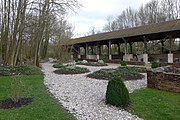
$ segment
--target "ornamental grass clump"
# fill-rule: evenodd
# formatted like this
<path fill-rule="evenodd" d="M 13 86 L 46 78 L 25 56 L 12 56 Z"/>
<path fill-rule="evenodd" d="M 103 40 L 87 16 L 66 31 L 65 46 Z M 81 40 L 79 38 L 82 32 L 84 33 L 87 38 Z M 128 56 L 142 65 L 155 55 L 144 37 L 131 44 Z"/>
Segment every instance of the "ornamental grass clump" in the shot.
<path fill-rule="evenodd" d="M 123 78 L 118 77 L 114 78 L 108 82 L 108 84 L 106 94 L 106 103 L 109 104 L 120 107 L 125 108 L 129 106 L 130 102 L 129 93 L 123 81 L 125 80 L 121 79 Z"/>
<path fill-rule="evenodd" d="M 14 102 L 18 102 L 19 99 L 25 97 L 24 94 L 25 96 L 25 92 L 27 92 L 27 90 L 24 82 L 21 78 L 20 76 L 15 76 L 15 78 L 14 76 L 10 86 L 10 92 L 9 96 Z"/>

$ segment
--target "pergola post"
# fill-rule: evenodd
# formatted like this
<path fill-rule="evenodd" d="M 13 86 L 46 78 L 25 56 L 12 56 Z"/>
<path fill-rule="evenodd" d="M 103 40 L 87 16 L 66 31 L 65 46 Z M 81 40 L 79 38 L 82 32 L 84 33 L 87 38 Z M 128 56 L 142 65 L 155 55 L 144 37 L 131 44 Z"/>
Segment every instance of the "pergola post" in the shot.
<path fill-rule="evenodd" d="M 85 50 L 85 54 L 87 60 L 88 58 L 88 45 L 86 43 Z"/>
<path fill-rule="evenodd" d="M 132 47 L 133 43 L 131 42 L 129 42 L 130 48 L 130 54 L 132 54 L 132 50 L 133 52 Z"/>
<path fill-rule="evenodd" d="M 173 63 L 173 59 L 172 46 L 172 38 L 173 37 L 169 36 L 169 50 L 168 59 L 168 63 Z"/>
<path fill-rule="evenodd" d="M 126 61 L 127 61 L 127 52 L 128 50 L 127 45 L 127 41 L 124 39 L 123 39 L 125 43 L 125 49 L 124 50 L 125 54 L 123 60 Z"/>
<path fill-rule="evenodd" d="M 71 60 L 74 60 L 74 54 L 75 52 L 73 48 L 74 48 L 74 45 L 72 45 L 71 48 Z"/>
<path fill-rule="evenodd" d="M 97 52 L 96 50 L 97 56 L 97 60 L 101 59 L 100 58 L 100 45 L 97 45 L 97 50 L 96 48 Z"/>
<path fill-rule="evenodd" d="M 117 44 L 118 48 L 118 55 L 120 55 L 121 50 L 120 49 L 120 45 L 122 44 L 119 43 Z"/>
<path fill-rule="evenodd" d="M 91 50 L 91 55 L 95 54 L 94 53 L 94 46 L 90 46 Z"/>
<path fill-rule="evenodd" d="M 162 40 L 161 41 L 161 52 L 163 55 L 164 51 L 164 42 L 166 41 Z"/>
<path fill-rule="evenodd" d="M 146 65 L 148 62 L 148 53 L 147 44 L 147 40 L 144 36 L 144 52 L 143 57 L 143 61 Z"/>
<path fill-rule="evenodd" d="M 81 59 L 80 48 L 81 47 L 77 46 L 78 58 L 79 59 Z"/>
<path fill-rule="evenodd" d="M 98 48 L 99 52 L 98 50 L 100 56 L 101 54 L 101 45 L 98 45 Z"/>
<path fill-rule="evenodd" d="M 108 50 L 109 60 L 112 60 L 111 49 L 111 41 L 109 41 L 108 48 Z"/>

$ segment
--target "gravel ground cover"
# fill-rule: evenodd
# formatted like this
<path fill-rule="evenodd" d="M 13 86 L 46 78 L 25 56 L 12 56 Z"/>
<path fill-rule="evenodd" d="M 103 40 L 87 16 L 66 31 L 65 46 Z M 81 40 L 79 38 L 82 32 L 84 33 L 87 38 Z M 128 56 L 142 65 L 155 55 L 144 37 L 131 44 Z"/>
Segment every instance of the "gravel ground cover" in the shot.
<path fill-rule="evenodd" d="M 57 68 L 53 68 L 51 63 L 42 63 L 42 70 L 45 74 L 44 83 L 47 87 L 50 92 L 55 96 L 64 107 L 68 110 L 79 120 L 141 120 L 141 118 L 131 114 L 126 111 L 116 107 L 108 105 L 105 104 L 105 95 L 108 82 L 109 81 L 99 80 L 85 77 L 88 73 L 83 74 L 67 75 L 58 75 L 52 72 Z M 134 90 L 146 87 L 147 83 L 147 78 L 145 73 L 145 79 L 133 81 L 125 81 L 125 84 L 130 92 L 133 92 Z M 79 65 L 78 66 L 82 67 L 86 67 L 92 72 L 99 70 L 102 68 L 115 68 L 119 66 L 114 64 L 109 64 L 108 66 L 98 67 L 87 66 Z"/>

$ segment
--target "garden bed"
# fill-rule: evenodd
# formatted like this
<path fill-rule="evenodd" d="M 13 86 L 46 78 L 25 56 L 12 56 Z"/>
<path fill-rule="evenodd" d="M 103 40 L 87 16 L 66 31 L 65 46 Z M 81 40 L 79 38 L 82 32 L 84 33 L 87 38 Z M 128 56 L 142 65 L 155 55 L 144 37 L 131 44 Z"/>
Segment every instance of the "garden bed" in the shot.
<path fill-rule="evenodd" d="M 127 67 L 126 67 L 119 67 L 115 69 L 102 69 L 98 71 L 95 71 L 95 72 L 88 75 L 86 76 L 88 77 L 97 79 L 110 80 L 115 77 L 121 77 L 125 80 L 136 80 L 144 78 L 144 75 L 140 74 L 140 72 L 146 72 L 146 69 L 144 68 Z"/>
<path fill-rule="evenodd" d="M 101 66 L 106 66 L 108 65 L 104 63 L 104 64 L 96 62 L 89 62 L 87 63 L 77 63 L 75 64 L 80 65 L 93 66 L 98 66 L 96 67 Z"/>
<path fill-rule="evenodd" d="M 81 65 L 92 66 L 98 66 L 96 67 L 101 66 L 107 66 L 106 62 L 105 64 L 103 60 L 99 60 L 98 62 L 90 62 L 89 60 L 89 62 L 85 60 L 81 61 L 76 62 L 77 65 Z"/>
<path fill-rule="evenodd" d="M 9 98 L 8 99 L 1 101 L 0 102 L 0 108 L 5 109 L 10 109 L 23 106 L 23 105 L 27 105 L 31 103 L 32 102 L 32 98 L 20 98 L 16 101 L 12 100 L 14 99 Z"/>
<path fill-rule="evenodd" d="M 4 76 L 19 75 L 42 75 L 43 74 L 38 67 L 32 66 L 0 66 L 0 76 Z"/>
<path fill-rule="evenodd" d="M 53 65 L 53 67 L 58 68 L 58 69 L 54 71 L 54 73 L 59 74 L 80 74 L 90 72 L 87 68 L 80 67 L 74 66 L 70 66 L 59 64 L 55 64 L 57 65 Z"/>

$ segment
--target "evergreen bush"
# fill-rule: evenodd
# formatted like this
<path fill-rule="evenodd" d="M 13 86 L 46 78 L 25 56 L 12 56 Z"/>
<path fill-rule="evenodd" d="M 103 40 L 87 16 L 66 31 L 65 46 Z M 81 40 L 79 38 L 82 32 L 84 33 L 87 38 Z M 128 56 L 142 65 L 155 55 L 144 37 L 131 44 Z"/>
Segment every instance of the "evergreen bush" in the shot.
<path fill-rule="evenodd" d="M 155 68 L 160 67 L 160 66 L 159 62 L 153 61 L 155 62 L 152 62 L 151 68 Z"/>
<path fill-rule="evenodd" d="M 104 64 L 106 63 L 102 60 L 98 60 L 98 63 L 100 64 Z"/>
<path fill-rule="evenodd" d="M 107 88 L 106 95 L 106 103 L 109 104 L 125 108 L 129 106 L 130 102 L 129 93 L 124 83 L 122 78 L 118 77 L 116 77 L 109 81 Z"/>
<path fill-rule="evenodd" d="M 121 66 L 127 66 L 127 62 L 126 61 L 122 61 L 120 62 Z"/>

